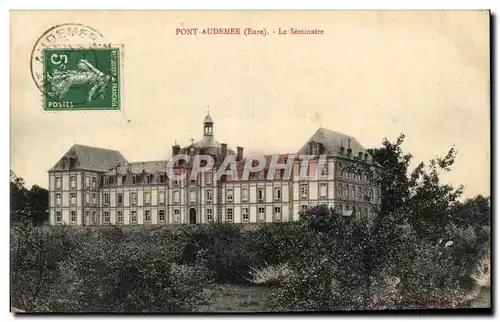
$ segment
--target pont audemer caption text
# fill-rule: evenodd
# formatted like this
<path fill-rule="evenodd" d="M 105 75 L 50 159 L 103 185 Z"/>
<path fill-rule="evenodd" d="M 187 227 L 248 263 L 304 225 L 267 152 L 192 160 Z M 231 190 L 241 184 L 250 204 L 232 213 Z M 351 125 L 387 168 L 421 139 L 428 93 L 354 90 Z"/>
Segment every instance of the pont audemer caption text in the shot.
<path fill-rule="evenodd" d="M 206 36 L 214 35 L 212 36 L 221 35 L 237 35 L 252 36 L 285 35 L 324 35 L 324 29 L 310 28 L 278 28 L 274 29 L 258 28 L 176 28 L 175 34 L 181 36 L 191 36 L 208 35 Z"/>

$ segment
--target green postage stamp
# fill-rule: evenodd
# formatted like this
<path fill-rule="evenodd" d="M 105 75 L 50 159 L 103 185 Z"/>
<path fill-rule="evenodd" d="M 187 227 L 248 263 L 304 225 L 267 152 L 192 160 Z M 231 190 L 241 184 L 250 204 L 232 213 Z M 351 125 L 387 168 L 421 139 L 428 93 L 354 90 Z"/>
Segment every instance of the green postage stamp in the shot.
<path fill-rule="evenodd" d="M 55 49 L 44 49 L 43 60 L 43 89 L 44 109 L 48 111 L 71 110 L 119 110 L 121 105 L 120 62 L 120 48 L 57 48 Z"/>

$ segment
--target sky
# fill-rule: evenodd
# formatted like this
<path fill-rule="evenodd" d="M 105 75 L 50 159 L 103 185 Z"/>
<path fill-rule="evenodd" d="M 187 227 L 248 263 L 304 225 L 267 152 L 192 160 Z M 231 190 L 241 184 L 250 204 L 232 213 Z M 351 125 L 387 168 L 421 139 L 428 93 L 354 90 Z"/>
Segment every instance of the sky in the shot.
<path fill-rule="evenodd" d="M 490 151 L 489 12 L 475 11 L 442 12 L 438 11 L 332 12 L 133 12 L 11 12 L 11 168 L 29 184 L 48 185 L 47 171 L 75 143 L 119 150 L 130 161 L 164 160 L 170 157 L 174 142 L 187 147 L 191 138 L 198 139 L 202 136 L 202 123 L 209 105 L 216 139 L 234 149 L 243 145 L 245 154 L 296 153 L 318 128 L 322 127 L 353 136 L 366 148 L 379 147 L 384 138 L 394 141 L 401 132 L 407 136 L 402 148 L 414 156 L 413 165 L 445 154 L 453 145 L 458 152 L 453 171 L 442 176 L 445 183 L 464 186 L 464 198 L 479 194 L 490 195 Z M 122 46 L 122 111 L 91 111 L 45 112 L 42 107 L 42 94 L 33 81 L 30 71 L 30 55 L 37 39 L 50 27 L 67 21 L 80 23 L 99 30 L 106 42 Z M 266 28 L 269 36 L 217 35 L 176 35 L 176 28 L 215 28 Z M 324 30 L 324 35 L 273 35 L 278 29 L 315 28 Z"/>

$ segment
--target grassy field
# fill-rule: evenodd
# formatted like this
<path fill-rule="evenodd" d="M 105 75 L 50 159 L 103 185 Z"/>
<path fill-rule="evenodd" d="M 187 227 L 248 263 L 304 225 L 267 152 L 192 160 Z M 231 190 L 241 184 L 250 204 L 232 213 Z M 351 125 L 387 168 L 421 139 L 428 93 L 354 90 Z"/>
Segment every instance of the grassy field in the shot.
<path fill-rule="evenodd" d="M 212 288 L 207 290 L 206 296 L 210 299 L 208 304 L 202 306 L 196 311 L 203 312 L 268 312 L 271 310 L 266 305 L 266 300 L 273 288 L 267 287 L 252 286 L 246 285 L 222 284 L 215 284 Z"/>

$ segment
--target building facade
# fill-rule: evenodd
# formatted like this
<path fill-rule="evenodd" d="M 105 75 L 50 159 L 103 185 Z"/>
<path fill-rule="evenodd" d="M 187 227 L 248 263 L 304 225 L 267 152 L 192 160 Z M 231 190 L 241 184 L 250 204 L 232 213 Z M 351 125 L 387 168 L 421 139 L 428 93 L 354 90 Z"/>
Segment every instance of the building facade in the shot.
<path fill-rule="evenodd" d="M 89 226 L 94 225 L 155 225 L 207 223 L 216 221 L 238 223 L 284 222 L 297 220 L 301 212 L 312 206 L 325 205 L 352 219 L 370 218 L 380 203 L 380 188 L 373 184 L 373 176 L 380 168 L 355 138 L 322 128 L 318 129 L 290 160 L 290 154 L 278 155 L 279 164 L 292 163 L 291 174 L 287 179 L 283 170 L 276 171 L 272 179 L 267 178 L 271 156 L 264 156 L 268 164 L 260 172 L 251 172 L 248 178 L 241 178 L 246 160 L 243 155 L 243 148 L 238 146 L 236 152 L 228 148 L 227 144 L 218 142 L 214 135 L 214 122 L 208 114 L 203 123 L 203 137 L 182 148 L 177 144 L 172 147 L 172 156 L 181 155 L 211 155 L 216 162 L 212 170 L 193 177 L 189 175 L 193 169 L 193 164 L 188 160 L 179 162 L 172 171 L 177 174 L 186 174 L 184 179 L 176 180 L 169 178 L 166 172 L 168 161 L 128 162 L 119 151 L 79 145 L 72 146 L 48 172 L 49 182 L 50 223 L 54 225 L 61 224 Z M 227 155 L 233 155 L 237 161 L 238 178 L 226 175 L 219 179 L 214 175 Z M 310 157 L 305 175 L 301 175 L 302 161 L 298 155 Z M 325 156 L 326 163 L 320 162 L 320 156 Z"/>

